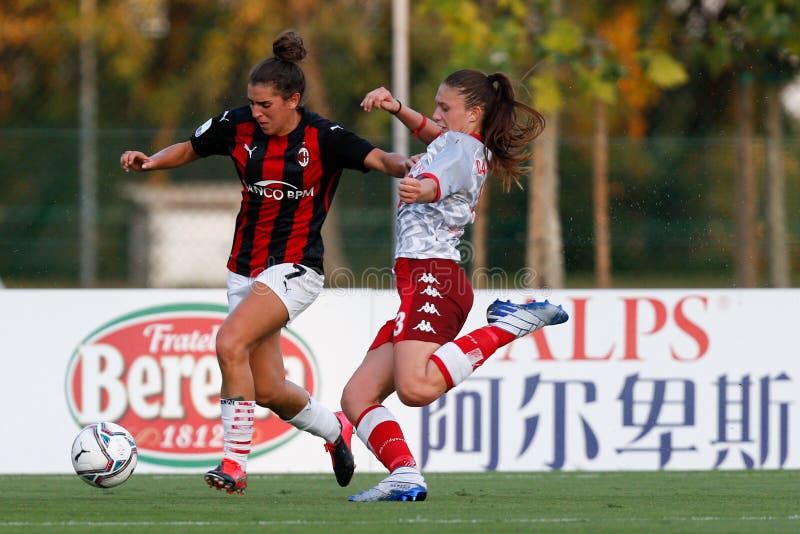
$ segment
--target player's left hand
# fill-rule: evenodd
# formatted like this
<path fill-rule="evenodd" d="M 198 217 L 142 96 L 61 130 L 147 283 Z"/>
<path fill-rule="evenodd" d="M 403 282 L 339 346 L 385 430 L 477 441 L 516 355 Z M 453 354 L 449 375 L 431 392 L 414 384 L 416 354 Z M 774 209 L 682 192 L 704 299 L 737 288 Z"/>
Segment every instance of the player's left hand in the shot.
<path fill-rule="evenodd" d="M 407 204 L 411 204 L 416 202 L 422 192 L 421 182 L 415 178 L 410 177 L 401 178 L 398 188 L 399 196 L 400 201 Z"/>

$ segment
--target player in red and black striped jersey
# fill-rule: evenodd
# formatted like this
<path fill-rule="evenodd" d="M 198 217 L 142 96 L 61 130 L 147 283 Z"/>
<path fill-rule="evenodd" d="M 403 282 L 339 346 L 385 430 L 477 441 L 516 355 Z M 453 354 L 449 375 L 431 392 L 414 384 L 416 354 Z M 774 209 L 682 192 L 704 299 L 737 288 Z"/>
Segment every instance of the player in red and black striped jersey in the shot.
<path fill-rule="evenodd" d="M 299 123 L 288 135 L 272 136 L 265 134 L 258 125 L 249 107 L 242 107 L 223 113 L 200 126 L 190 140 L 194 152 L 200 156 L 223 155 L 232 157 L 243 188 L 241 208 L 237 218 L 235 237 L 228 265 L 230 271 L 249 277 L 255 276 L 270 266 L 282 263 L 298 263 L 322 273 L 323 246 L 321 236 L 321 228 L 330 207 L 343 169 L 347 168 L 368 171 L 365 160 L 376 147 L 337 124 L 299 107 Z"/>
<path fill-rule="evenodd" d="M 220 402 L 224 436 L 223 460 L 218 467 L 207 472 L 204 479 L 211 487 L 241 494 L 246 487 L 246 465 L 252 442 L 255 404 L 266 407 L 294 426 L 323 438 L 331 456 L 337 481 L 343 487 L 351 481 L 354 465 L 350 445 L 353 427 L 341 413 L 335 414 L 314 400 L 303 387 L 286 380 L 280 345 L 280 329 L 310 305 L 320 293 L 323 283 L 323 248 L 321 229 L 332 202 L 343 169 L 374 170 L 402 178 L 413 163 L 404 155 L 384 152 L 350 131 L 300 106 L 305 88 L 305 77 L 297 63 L 307 55 L 301 38 L 290 31 L 279 36 L 273 44 L 273 55 L 258 64 L 251 70 L 247 89 L 249 106 L 226 111 L 202 124 L 188 141 L 174 144 L 150 156 L 138 151 L 125 151 L 120 158 L 122 169 L 139 171 L 174 168 L 213 154 L 231 157 L 242 185 L 242 199 L 228 265 L 228 299 L 230 312 L 219 331 L 215 345 L 222 375 Z"/>

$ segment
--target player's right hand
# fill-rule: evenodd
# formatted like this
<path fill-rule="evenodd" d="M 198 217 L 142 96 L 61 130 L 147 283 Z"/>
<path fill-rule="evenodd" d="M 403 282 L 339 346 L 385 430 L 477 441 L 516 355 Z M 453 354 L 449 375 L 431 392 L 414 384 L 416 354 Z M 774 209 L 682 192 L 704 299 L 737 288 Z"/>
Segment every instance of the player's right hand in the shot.
<path fill-rule="evenodd" d="M 383 109 L 387 111 L 394 111 L 398 109 L 398 103 L 395 99 L 390 91 L 384 87 L 379 87 L 367 93 L 360 105 L 363 110 L 369 112 L 375 107 L 379 109 Z"/>
<path fill-rule="evenodd" d="M 138 151 L 125 151 L 120 158 L 120 165 L 125 172 L 129 172 L 131 169 L 137 171 L 147 170 L 151 163 L 151 159 L 143 153 Z"/>

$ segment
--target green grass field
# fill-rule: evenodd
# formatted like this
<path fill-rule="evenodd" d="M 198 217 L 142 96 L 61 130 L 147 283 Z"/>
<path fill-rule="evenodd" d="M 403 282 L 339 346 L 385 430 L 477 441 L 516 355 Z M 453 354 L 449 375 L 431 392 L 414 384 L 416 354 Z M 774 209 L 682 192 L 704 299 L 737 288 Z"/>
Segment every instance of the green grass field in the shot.
<path fill-rule="evenodd" d="M 796 532 L 800 531 L 800 471 L 706 471 L 698 472 L 536 473 L 514 473 L 426 474 L 430 493 L 427 501 L 415 503 L 350 503 L 346 497 L 379 481 L 380 474 L 358 474 L 349 488 L 338 488 L 331 475 L 251 475 L 245 496 L 229 495 L 206 488 L 201 475 L 135 475 L 121 487 L 108 490 L 94 489 L 72 475 L 0 475 L 3 493 L 0 499 L 0 532 L 230 532 L 385 532 L 402 530 L 416 533 L 473 532 Z"/>

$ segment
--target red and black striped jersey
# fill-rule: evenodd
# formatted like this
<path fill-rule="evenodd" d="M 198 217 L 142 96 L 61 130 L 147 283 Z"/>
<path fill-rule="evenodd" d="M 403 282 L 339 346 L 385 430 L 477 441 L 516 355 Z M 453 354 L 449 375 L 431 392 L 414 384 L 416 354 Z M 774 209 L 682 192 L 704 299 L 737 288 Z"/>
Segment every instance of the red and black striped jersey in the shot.
<path fill-rule="evenodd" d="M 269 136 L 264 134 L 252 116 L 248 105 L 211 118 L 198 128 L 190 140 L 194 150 L 199 156 L 224 155 L 231 157 L 242 184 L 242 199 L 228 265 L 229 270 L 244 276 L 256 276 L 270 266 L 282 263 L 299 263 L 322 272 L 323 260 L 322 226 L 330 208 L 343 168 L 367 171 L 363 161 L 375 146 L 339 125 L 300 107 L 302 117 L 298 126 L 286 136 Z"/>

